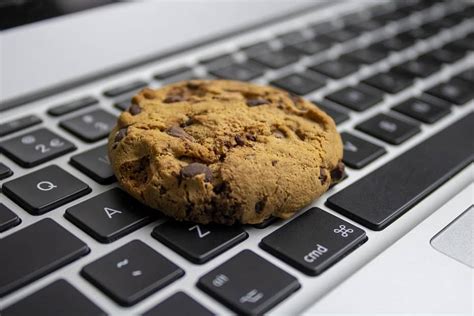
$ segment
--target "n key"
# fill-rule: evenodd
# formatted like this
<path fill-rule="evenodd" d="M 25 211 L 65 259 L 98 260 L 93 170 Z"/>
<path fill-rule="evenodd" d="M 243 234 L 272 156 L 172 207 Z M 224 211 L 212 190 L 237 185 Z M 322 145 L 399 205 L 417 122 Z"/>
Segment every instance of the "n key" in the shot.
<path fill-rule="evenodd" d="M 103 243 L 109 243 L 145 225 L 153 220 L 152 213 L 153 212 L 118 188 L 114 188 L 83 202 L 73 206 L 67 209 L 64 215 L 65 217 L 94 238 Z"/>
<path fill-rule="evenodd" d="M 33 215 L 39 215 L 44 213 L 78 198 L 90 192 L 90 187 L 85 183 L 73 176 L 56 165 L 52 165 L 4 183 L 3 187 L 3 191 L 6 195 Z"/>
<path fill-rule="evenodd" d="M 43 127 L 34 131 L 23 134 L 0 143 L 0 151 L 23 167 L 30 168 L 74 150 L 76 147 L 70 142 Z"/>
<path fill-rule="evenodd" d="M 169 221 L 156 227 L 152 232 L 152 236 L 177 252 L 192 262 L 201 264 L 208 261 L 216 256 L 246 239 L 248 235 L 241 227 L 237 226 L 207 225 L 200 225 L 192 223 L 181 223 L 174 221 Z"/>

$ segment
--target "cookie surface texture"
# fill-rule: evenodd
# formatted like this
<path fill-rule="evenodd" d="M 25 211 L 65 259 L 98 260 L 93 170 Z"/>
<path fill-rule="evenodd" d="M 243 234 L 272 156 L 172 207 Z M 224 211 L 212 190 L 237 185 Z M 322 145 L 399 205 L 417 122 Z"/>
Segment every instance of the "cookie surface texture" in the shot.
<path fill-rule="evenodd" d="M 155 90 L 146 88 L 133 97 L 131 107 L 120 115 L 117 125 L 109 135 L 109 155 L 111 163 L 120 185 L 130 194 L 141 202 L 173 218 L 204 224 L 212 222 L 226 224 L 240 223 L 251 224 L 259 223 L 272 215 L 286 219 L 324 193 L 332 183 L 340 180 L 343 174 L 341 139 L 331 118 L 309 101 L 275 88 L 234 81 L 217 80 L 207 81 L 194 80 L 180 82 Z"/>

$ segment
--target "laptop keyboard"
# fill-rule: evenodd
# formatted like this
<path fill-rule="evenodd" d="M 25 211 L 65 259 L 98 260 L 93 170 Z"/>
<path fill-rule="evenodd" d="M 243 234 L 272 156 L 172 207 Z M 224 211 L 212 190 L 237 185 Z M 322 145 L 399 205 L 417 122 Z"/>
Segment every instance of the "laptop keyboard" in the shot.
<path fill-rule="evenodd" d="M 116 303 L 103 304 L 77 289 L 81 287 L 68 274 L 59 274 L 60 278 L 29 291 L 4 309 L 5 316 L 36 311 L 82 311 L 86 314 L 105 314 L 106 305 L 134 306 L 182 279 L 191 280 L 162 298 L 135 311 L 147 315 L 185 311 L 206 315 L 216 312 L 201 301 L 205 294 L 237 314 L 262 314 L 304 291 L 308 282 L 299 282 L 307 276 L 324 275 L 372 242 L 366 239 L 371 230 L 383 230 L 417 203 L 472 161 L 472 145 L 465 135 L 472 134 L 473 116 L 472 112 L 444 129 L 416 144 L 362 178 L 353 172 L 365 169 L 397 148 L 424 134 L 425 127 L 436 125 L 473 100 L 474 64 L 472 60 L 474 39 L 473 4 L 459 3 L 451 8 L 446 2 L 416 1 L 374 7 L 361 14 L 357 12 L 315 24 L 312 20 L 303 27 L 283 33 L 275 32 L 272 38 L 258 42 L 240 44 L 236 51 L 218 51 L 200 56 L 195 64 L 185 63 L 153 73 L 149 78 L 131 77 L 118 84 L 105 84 L 101 96 L 87 91 L 82 96 L 58 102 L 44 112 L 21 116 L 0 123 L 0 152 L 10 159 L 0 163 L 0 177 L 5 203 L 0 203 L 0 233 L 7 235 L 0 240 L 0 254 L 8 254 L 0 273 L 0 298 L 27 289 L 29 284 L 65 266 L 76 266 L 75 278 L 90 284 Z M 117 188 L 107 155 L 105 139 L 115 123 L 118 112 L 130 108 L 130 96 L 141 88 L 192 78 L 219 78 L 268 83 L 296 94 L 307 96 L 329 114 L 342 129 L 344 160 L 348 170 L 348 186 L 344 180 L 322 198 L 329 211 L 313 207 L 289 222 L 271 218 L 260 224 L 228 227 L 182 223 L 164 219 Z M 468 67 L 455 72 L 453 76 L 436 78 L 439 72 L 467 60 Z M 60 117 L 58 128 L 42 124 L 44 115 L 54 118 Z M 413 94 L 410 90 L 422 80 L 429 82 L 422 89 L 423 94 Z M 59 159 L 68 159 L 72 173 L 56 164 Z M 401 95 L 405 97 L 386 108 L 386 101 Z M 145 231 L 151 239 L 137 241 L 137 234 Z M 452 32 L 448 40 L 437 40 L 442 32 Z M 66 210 L 58 217 L 42 214 L 55 214 L 62 205 Z M 432 159 L 450 152 L 450 160 Z M 25 211 L 36 216 L 24 223 L 28 215 Z M 225 261 L 218 259 L 231 250 Z M 111 107 L 100 106 L 104 99 Z"/>

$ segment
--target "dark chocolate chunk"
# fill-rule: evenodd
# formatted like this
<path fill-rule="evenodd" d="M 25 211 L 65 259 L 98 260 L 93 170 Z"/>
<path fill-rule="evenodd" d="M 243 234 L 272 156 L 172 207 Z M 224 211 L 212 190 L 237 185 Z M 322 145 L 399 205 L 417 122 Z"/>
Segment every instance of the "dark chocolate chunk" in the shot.
<path fill-rule="evenodd" d="M 205 176 L 205 181 L 209 183 L 212 179 L 212 173 L 208 166 L 205 165 L 200 163 L 191 163 L 181 169 L 181 176 L 184 178 L 190 178 L 200 174 L 204 174 Z"/>
<path fill-rule="evenodd" d="M 270 102 L 268 100 L 259 98 L 254 98 L 256 99 L 248 99 L 246 103 L 247 103 L 247 105 L 251 107 L 256 106 L 262 105 L 265 104 L 269 104 Z"/>
<path fill-rule="evenodd" d="M 246 137 L 248 140 L 255 141 L 257 140 L 256 136 L 251 134 L 246 134 Z"/>
<path fill-rule="evenodd" d="M 326 169 L 321 168 L 320 170 L 320 174 L 319 179 L 323 185 L 327 180 L 328 178 L 328 175 Z"/>
<path fill-rule="evenodd" d="M 140 113 L 141 111 L 141 110 L 140 106 L 136 104 L 132 104 L 128 110 L 132 115 L 136 115 Z"/>
<path fill-rule="evenodd" d="M 193 82 L 188 82 L 186 86 L 187 86 L 188 89 L 193 90 L 199 89 L 201 86 L 201 84 Z"/>
<path fill-rule="evenodd" d="M 271 164 L 272 162 L 272 166 L 274 166 L 279 162 L 276 160 L 272 160 Z"/>
<path fill-rule="evenodd" d="M 339 161 L 335 169 L 331 170 L 330 174 L 333 182 L 337 182 L 343 179 L 344 175 L 345 165 L 340 161 Z"/>
<path fill-rule="evenodd" d="M 119 130 L 116 134 L 114 141 L 114 142 L 118 142 L 122 140 L 127 134 L 127 132 L 128 128 L 126 127 L 124 128 L 119 129 Z"/>
<path fill-rule="evenodd" d="M 171 103 L 180 102 L 185 100 L 185 97 L 182 95 L 169 95 L 162 101 L 165 103 Z"/>
<path fill-rule="evenodd" d="M 194 141 L 194 138 L 185 131 L 185 130 L 178 126 L 173 126 L 166 130 L 166 131 L 169 135 L 187 140 L 192 141 Z"/>
<path fill-rule="evenodd" d="M 259 213 L 263 210 L 265 206 L 267 201 L 267 197 L 264 197 L 262 200 L 258 201 L 255 205 L 255 210 L 258 214 Z"/>
<path fill-rule="evenodd" d="M 242 146 L 246 143 L 245 142 L 240 135 L 236 135 L 234 138 L 237 144 L 237 145 Z"/>

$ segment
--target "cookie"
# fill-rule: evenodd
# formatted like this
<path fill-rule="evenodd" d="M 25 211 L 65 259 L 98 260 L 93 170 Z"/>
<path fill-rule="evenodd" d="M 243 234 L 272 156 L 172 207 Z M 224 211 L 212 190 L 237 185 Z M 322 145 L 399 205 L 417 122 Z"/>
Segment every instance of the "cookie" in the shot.
<path fill-rule="evenodd" d="M 232 224 L 236 222 L 254 224 L 259 223 L 272 216 L 286 219 L 324 193 L 330 185 L 342 178 L 344 167 L 342 163 L 342 143 L 333 120 L 315 105 L 297 96 L 276 88 L 226 80 L 202 81 L 194 80 L 180 82 L 155 90 L 146 88 L 133 97 L 131 107 L 120 115 L 118 122 L 109 137 L 109 157 L 118 181 L 127 192 L 143 203 L 173 218 L 204 224 L 211 223 Z"/>

